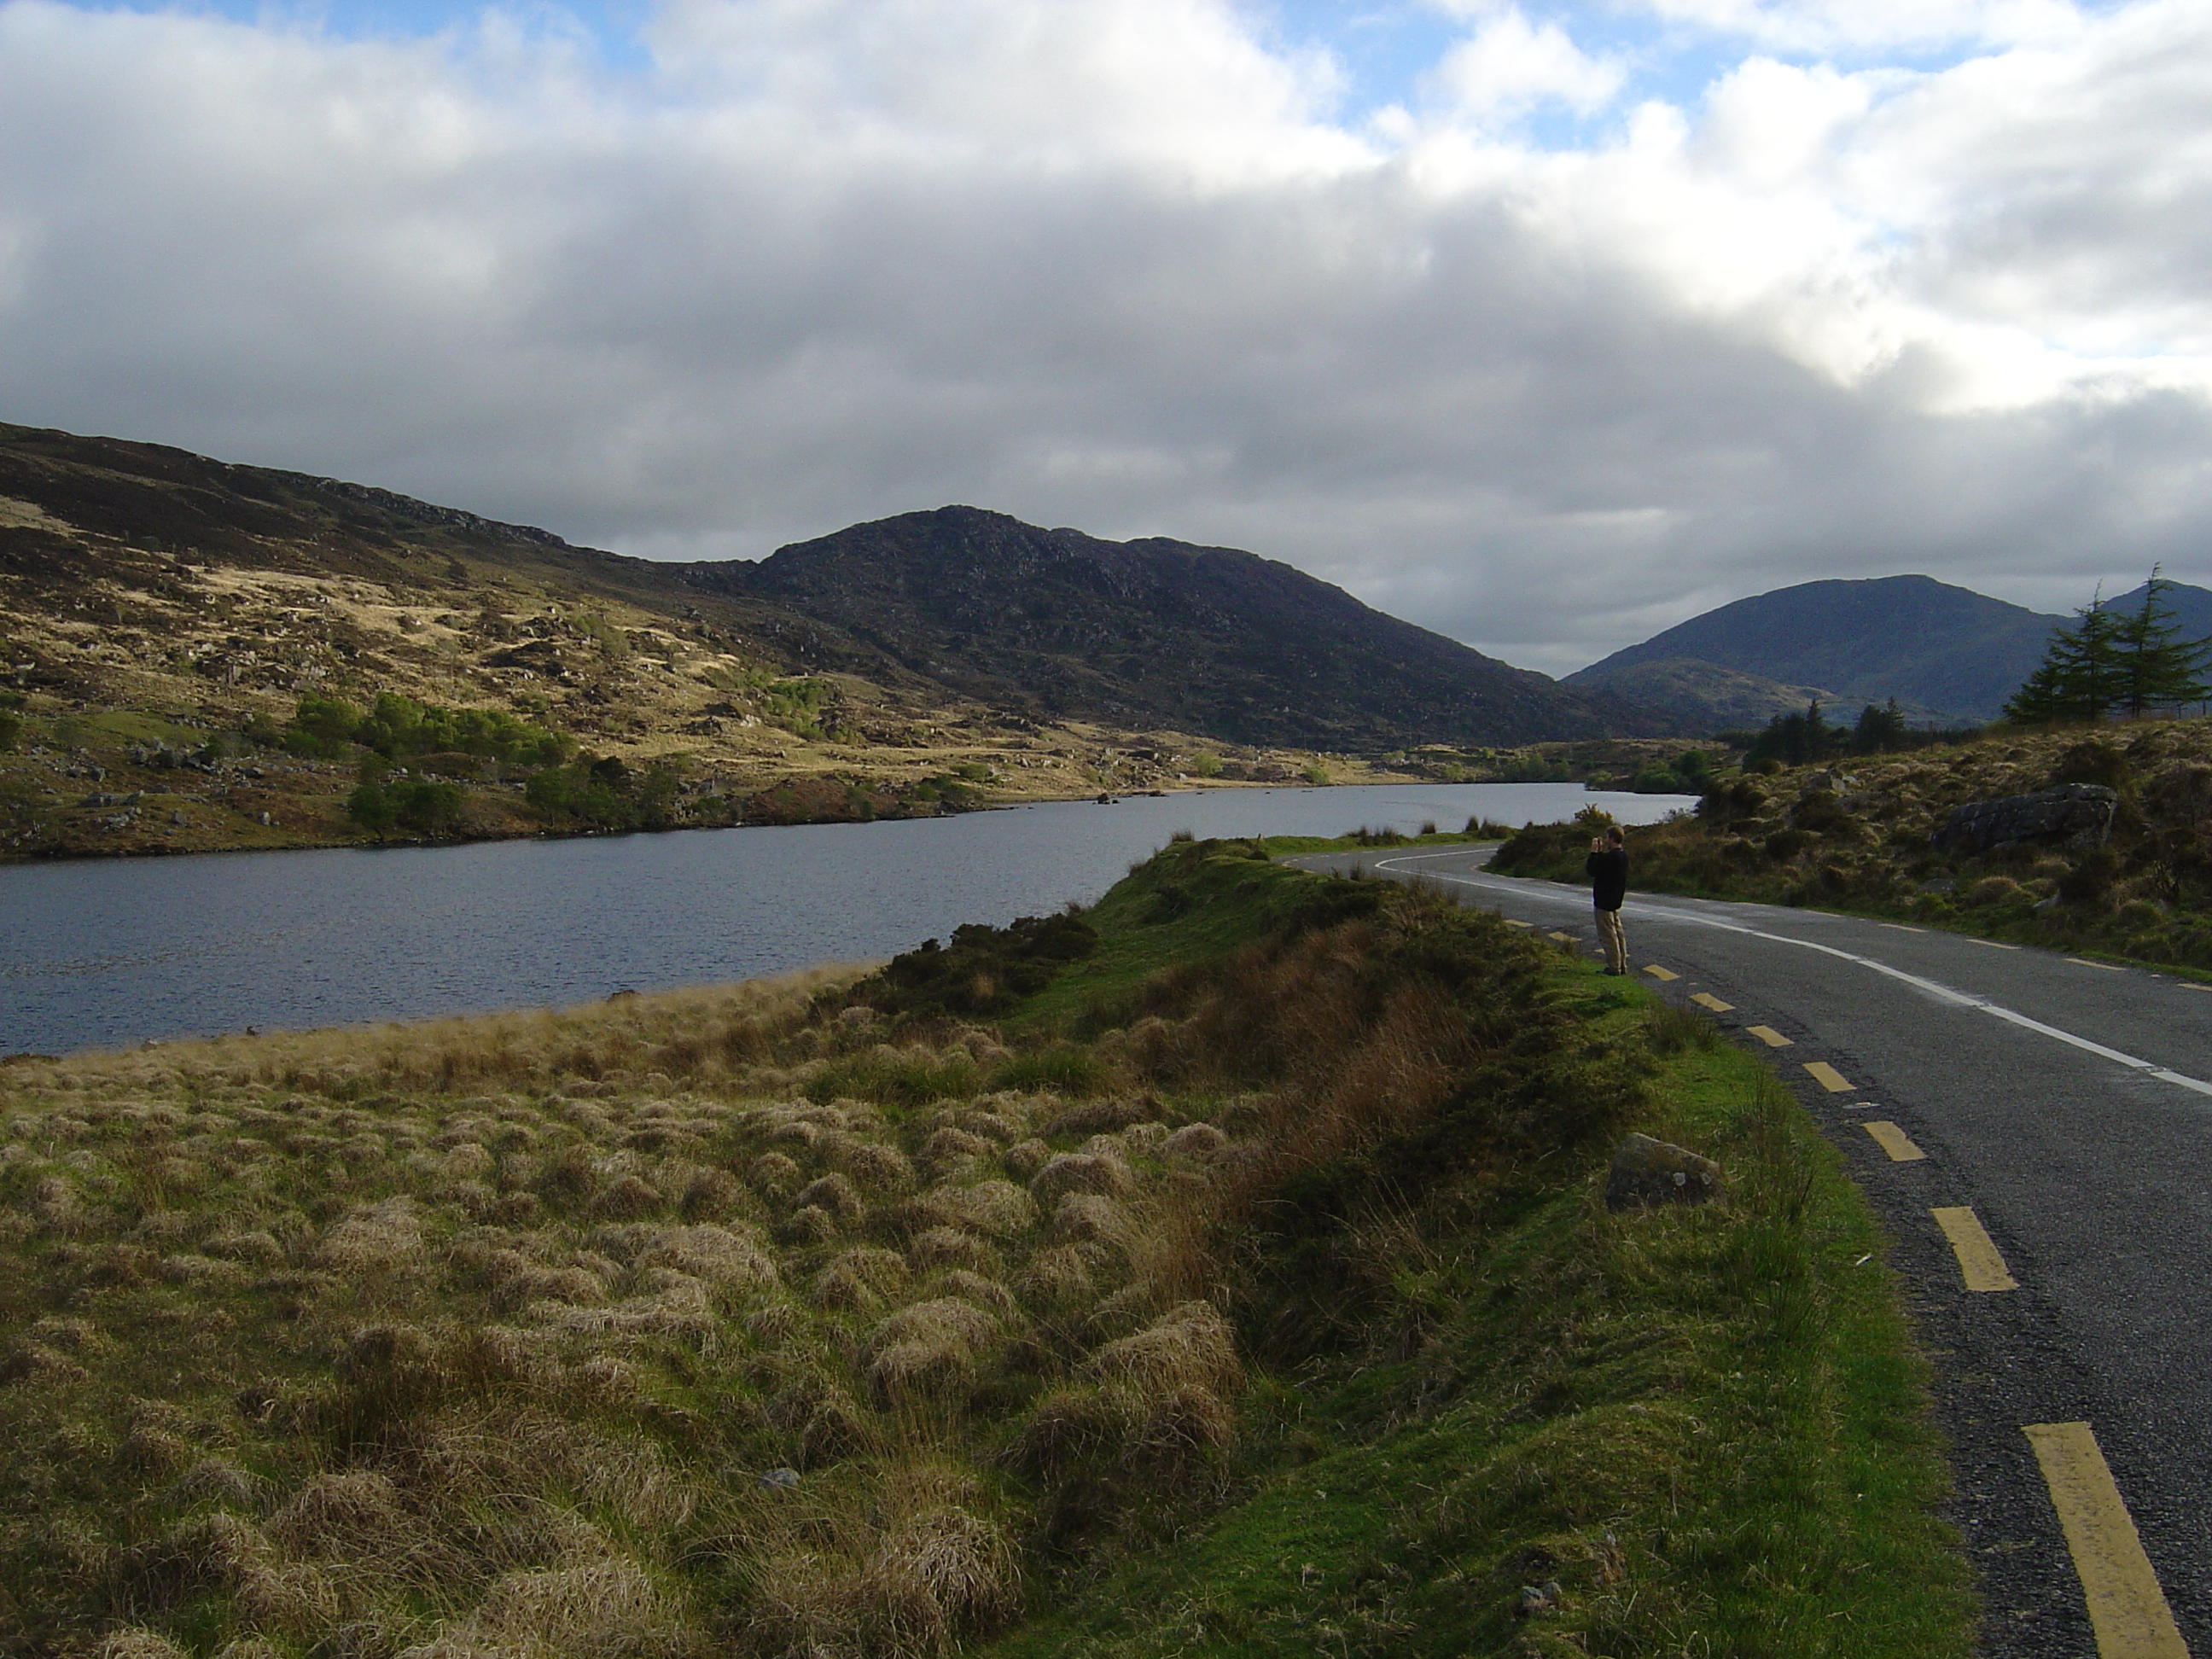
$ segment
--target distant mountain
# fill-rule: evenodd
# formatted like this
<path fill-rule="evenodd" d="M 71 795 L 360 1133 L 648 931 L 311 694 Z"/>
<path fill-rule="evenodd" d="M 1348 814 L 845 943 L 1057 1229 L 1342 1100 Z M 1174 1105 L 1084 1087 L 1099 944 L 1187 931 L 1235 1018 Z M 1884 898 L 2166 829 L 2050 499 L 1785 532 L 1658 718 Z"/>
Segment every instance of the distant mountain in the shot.
<path fill-rule="evenodd" d="M 1663 661 L 1687 659 L 1793 687 L 1820 689 L 1832 701 L 1852 707 L 1894 697 L 1921 717 L 1943 723 L 1976 723 L 1996 718 L 2005 700 L 2039 661 L 2053 627 L 2063 621 L 1918 574 L 1869 580 L 1814 581 L 1742 599 L 1703 614 L 1565 678 L 1567 686 L 1633 696 L 1639 679 L 1629 671 Z"/>
<path fill-rule="evenodd" d="M 1670 658 L 1626 665 L 1602 680 L 1601 689 L 1664 715 L 1678 732 L 1699 734 L 1723 730 L 1752 729 L 1765 726 L 1774 715 L 1802 711 L 1815 698 L 1841 718 L 1855 718 L 1858 706 L 1820 687 L 1788 684 L 1690 658 Z"/>
<path fill-rule="evenodd" d="M 1668 734 L 1674 724 L 1607 691 L 1575 691 L 1368 607 L 1339 588 L 1249 552 L 1156 538 L 1111 543 L 1069 529 L 1041 529 L 1000 514 L 956 506 L 867 523 L 781 550 L 757 565 L 725 563 L 688 566 L 684 579 L 706 592 L 744 595 L 806 615 L 966 696 L 1053 718 L 1161 726 L 1241 743 L 1364 752 L 1425 743 L 1492 744 L 1584 737 Z"/>

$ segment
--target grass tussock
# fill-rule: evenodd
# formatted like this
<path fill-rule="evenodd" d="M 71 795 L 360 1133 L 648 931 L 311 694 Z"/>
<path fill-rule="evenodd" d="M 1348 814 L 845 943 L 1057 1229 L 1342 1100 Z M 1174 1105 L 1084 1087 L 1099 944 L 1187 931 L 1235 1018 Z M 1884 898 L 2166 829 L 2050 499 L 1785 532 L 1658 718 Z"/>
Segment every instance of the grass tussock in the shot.
<path fill-rule="evenodd" d="M 1663 1018 L 1577 1007 L 1543 947 L 1420 893 L 1298 877 L 1235 848 L 1182 842 L 1074 925 L 963 933 L 957 975 L 942 960 L 474 1021 L 222 1042 L 8 1067 L 0 1092 L 0 1648 L 33 1656 L 533 1656 L 899 1659 L 969 1650 L 1208 1524 L 1232 1524 L 1321 1449 L 1285 1403 L 1321 1385 L 1351 1389 L 1341 1433 L 1431 1416 L 1460 1397 L 1552 1399 L 1560 1358 L 1539 1341 L 1477 1344 L 1451 1310 L 1497 1304 L 1499 1240 L 1541 1217 L 1554 1255 L 1660 1249 L 1647 1278 L 1779 1310 L 1759 1332 L 1825 1333 L 1817 1278 L 1790 1277 L 1806 1225 L 1749 1165 L 1738 1183 L 1770 1229 L 1663 1220 L 1656 1246 L 1577 1208 L 1613 1130 L 1655 1121 L 1652 1067 L 1715 1057 Z M 1454 1516 L 1477 1555 L 1534 1524 L 1489 1499 Z M 970 970 L 1021 978 L 1004 1021 L 977 1024 Z"/>

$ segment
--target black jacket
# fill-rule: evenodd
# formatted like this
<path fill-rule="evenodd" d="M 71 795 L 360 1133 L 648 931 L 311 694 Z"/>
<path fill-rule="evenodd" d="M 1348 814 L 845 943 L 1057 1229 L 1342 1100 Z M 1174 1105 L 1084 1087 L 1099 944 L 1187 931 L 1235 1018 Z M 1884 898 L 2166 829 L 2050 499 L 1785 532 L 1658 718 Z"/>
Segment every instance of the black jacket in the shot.
<path fill-rule="evenodd" d="M 1606 910 L 1618 910 L 1623 903 L 1626 888 L 1628 864 L 1626 849 L 1613 848 L 1590 854 L 1586 861 L 1585 871 L 1592 884 L 1595 908 Z"/>

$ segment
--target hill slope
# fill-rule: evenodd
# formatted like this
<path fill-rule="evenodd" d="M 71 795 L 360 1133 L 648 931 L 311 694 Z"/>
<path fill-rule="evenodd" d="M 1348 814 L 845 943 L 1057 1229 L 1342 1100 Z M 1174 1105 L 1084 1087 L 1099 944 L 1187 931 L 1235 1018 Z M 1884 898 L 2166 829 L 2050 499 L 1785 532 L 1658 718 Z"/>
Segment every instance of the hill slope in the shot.
<path fill-rule="evenodd" d="M 551 603 L 627 605 L 708 636 L 754 666 L 780 673 L 848 673 L 928 708 L 981 703 L 1003 714 L 1173 730 L 1224 741 L 1375 752 L 1433 741 L 1489 744 L 1654 732 L 1666 723 L 1611 698 L 1577 694 L 1366 607 L 1341 591 L 1249 553 L 1157 541 L 1116 544 L 962 507 L 860 526 L 752 562 L 659 563 L 570 545 L 557 536 L 328 478 L 225 463 L 161 447 L 0 425 L 0 604 L 26 617 L 89 611 L 130 628 L 128 592 L 160 595 L 185 564 L 313 580 L 366 581 L 456 611 L 493 610 L 515 583 Z M 446 641 L 442 657 L 492 694 L 503 668 L 557 680 L 572 662 L 530 668 L 522 640 Z M 296 649 L 239 661 L 226 683 L 294 690 Z M 592 707 L 624 706 L 636 693 L 599 676 Z M 146 647 L 160 646 L 158 619 L 147 616 Z"/>
<path fill-rule="evenodd" d="M 1155 538 L 1115 543 L 962 506 L 868 523 L 781 550 L 758 565 L 691 566 L 690 579 L 707 592 L 744 593 L 788 606 L 880 649 L 906 668 L 983 702 L 1120 723 L 1159 724 L 1237 742 L 1371 752 L 1413 742 L 1504 743 L 1665 732 L 1668 723 L 1616 698 L 1567 693 L 1546 677 L 1492 660 L 1456 642 L 1372 610 L 1341 590 L 1249 552 Z"/>
<path fill-rule="evenodd" d="M 1917 574 L 1862 580 L 1826 580 L 1802 584 L 1734 602 L 1678 625 L 1567 677 L 1565 684 L 1592 690 L 1620 687 L 1626 669 L 1662 660 L 1687 659 L 1790 685 L 1820 688 L 1836 698 L 1860 703 L 1893 696 L 1940 720 L 1969 723 L 1996 718 L 2004 701 L 2039 660 L 2052 627 L 2062 620 Z"/>

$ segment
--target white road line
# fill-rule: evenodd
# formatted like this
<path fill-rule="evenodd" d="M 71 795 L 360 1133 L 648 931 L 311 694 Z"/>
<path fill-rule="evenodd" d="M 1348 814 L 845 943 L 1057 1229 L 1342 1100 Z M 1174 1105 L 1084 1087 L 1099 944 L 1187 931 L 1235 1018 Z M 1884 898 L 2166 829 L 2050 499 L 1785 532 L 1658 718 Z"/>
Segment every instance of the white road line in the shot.
<path fill-rule="evenodd" d="M 1911 986 L 1942 1002 L 1978 1011 L 2163 1082 L 2212 1097 L 2212 1083 L 2180 1073 L 2038 1020 L 1988 1000 L 1840 948 L 1771 933 L 1735 922 L 1646 902 L 1633 902 L 1623 907 L 1631 915 L 1708 927 L 1812 951 L 1854 963 Z M 1426 878 L 1561 903 L 1572 902 L 1567 890 L 1547 893 L 1543 884 L 1437 872 L 1423 872 Z M 1385 869 L 1416 860 L 1409 858 L 1378 861 L 1376 867 Z"/>

